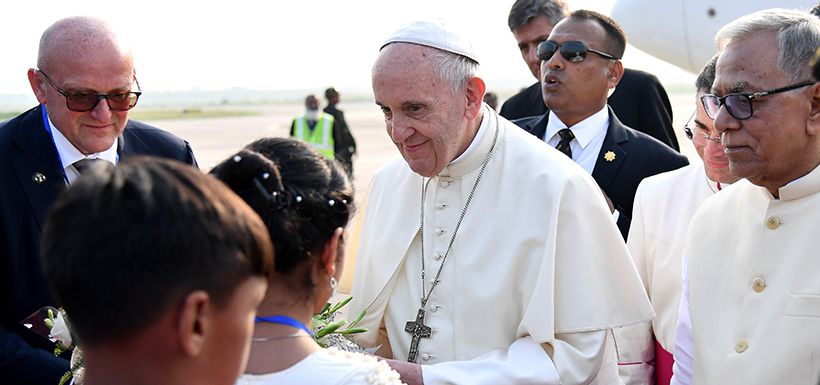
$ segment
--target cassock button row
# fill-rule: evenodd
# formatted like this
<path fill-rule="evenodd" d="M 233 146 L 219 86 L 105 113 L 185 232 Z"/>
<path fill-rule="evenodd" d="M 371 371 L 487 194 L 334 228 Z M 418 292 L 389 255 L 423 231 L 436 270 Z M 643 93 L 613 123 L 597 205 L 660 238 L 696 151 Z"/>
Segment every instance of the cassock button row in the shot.
<path fill-rule="evenodd" d="M 450 182 L 445 180 L 443 180 L 440 182 L 440 186 L 444 188 L 447 188 L 450 184 Z"/>
<path fill-rule="evenodd" d="M 438 261 L 442 259 L 442 254 L 438 253 L 436 253 L 435 255 L 434 253 L 433 259 L 436 261 Z"/>
<path fill-rule="evenodd" d="M 766 226 L 770 229 L 774 230 L 778 228 L 781 224 L 780 219 L 776 216 L 770 216 L 766 221 Z"/>
<path fill-rule="evenodd" d="M 737 353 L 741 353 L 748 349 L 748 342 L 745 340 L 741 340 L 739 341 L 738 341 L 735 347 L 735 350 Z"/>
<path fill-rule="evenodd" d="M 437 209 L 441 210 L 448 207 L 449 206 L 445 203 L 438 203 L 436 206 Z"/>
<path fill-rule="evenodd" d="M 752 283 L 752 287 L 755 292 L 761 292 L 765 289 L 766 285 L 766 282 L 761 277 L 757 277 L 753 279 Z"/>
<path fill-rule="evenodd" d="M 442 235 L 446 232 L 446 230 L 442 228 L 437 228 L 435 231 L 437 235 L 441 236 Z"/>

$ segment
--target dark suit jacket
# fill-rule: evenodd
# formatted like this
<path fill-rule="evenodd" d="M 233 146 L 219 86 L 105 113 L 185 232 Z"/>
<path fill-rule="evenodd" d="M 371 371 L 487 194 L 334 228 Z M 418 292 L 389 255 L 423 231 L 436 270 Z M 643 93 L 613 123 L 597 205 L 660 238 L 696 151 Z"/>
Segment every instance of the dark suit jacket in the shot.
<path fill-rule="evenodd" d="M 641 71 L 629 69 L 625 69 L 624 74 L 613 94 L 609 97 L 608 102 L 621 122 L 627 126 L 651 136 L 666 144 L 679 152 L 679 144 L 672 125 L 672 108 L 665 89 L 654 75 Z M 501 109 L 500 115 L 510 120 L 545 114 L 548 110 L 543 101 L 540 83 L 536 83 L 506 100 Z"/>
<path fill-rule="evenodd" d="M 338 130 L 339 134 L 339 142 L 337 143 L 334 137 L 335 149 L 335 156 L 346 168 L 351 177 L 353 173 L 352 162 L 352 158 L 356 151 L 356 142 L 347 124 L 342 110 L 337 109 L 335 105 L 329 105 L 324 108 L 324 112 L 334 116 L 334 121 L 337 125 L 334 125 L 334 132 Z"/>
<path fill-rule="evenodd" d="M 68 368 L 68 362 L 52 355 L 53 345 L 48 340 L 20 326 L 19 322 L 43 306 L 57 306 L 50 293 L 41 269 L 39 251 L 39 240 L 45 217 L 58 194 L 66 188 L 62 169 L 55 146 L 43 123 L 41 107 L 36 107 L 0 125 L 0 209 L 0 310 L 0 383 L 54 385 Z M 188 143 L 164 131 L 140 122 L 129 121 L 118 142 L 118 153 L 121 158 L 141 154 L 158 156 L 196 165 L 192 150 Z M 45 181 L 35 181 L 37 172 L 45 176 Z"/>
<path fill-rule="evenodd" d="M 612 201 L 619 213 L 618 226 L 623 236 L 626 240 L 631 219 L 634 196 L 639 183 L 646 177 L 683 167 L 688 164 L 688 159 L 652 137 L 632 129 L 621 123 L 609 107 L 610 123 L 592 174 L 593 177 L 604 192 Z M 516 120 L 515 123 L 540 139 L 544 138 L 549 114 Z M 611 151 L 615 158 L 608 162 L 604 155 Z"/>

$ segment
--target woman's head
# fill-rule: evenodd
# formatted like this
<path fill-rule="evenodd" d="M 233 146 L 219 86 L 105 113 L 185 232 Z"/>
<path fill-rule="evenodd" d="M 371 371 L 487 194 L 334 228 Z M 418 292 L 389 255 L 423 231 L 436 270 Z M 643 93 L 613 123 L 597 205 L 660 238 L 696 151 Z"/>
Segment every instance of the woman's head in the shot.
<path fill-rule="evenodd" d="M 336 162 L 325 157 L 303 142 L 288 138 L 264 138 L 250 144 L 215 167 L 211 173 L 224 182 L 256 211 L 267 225 L 274 246 L 276 263 L 275 276 L 287 280 L 293 291 L 302 295 L 300 299 L 309 300 L 317 296 L 316 292 L 329 286 L 329 278 L 338 275 L 336 265 L 341 266 L 341 231 L 336 231 L 346 227 L 354 208 L 352 187 L 342 167 Z"/>

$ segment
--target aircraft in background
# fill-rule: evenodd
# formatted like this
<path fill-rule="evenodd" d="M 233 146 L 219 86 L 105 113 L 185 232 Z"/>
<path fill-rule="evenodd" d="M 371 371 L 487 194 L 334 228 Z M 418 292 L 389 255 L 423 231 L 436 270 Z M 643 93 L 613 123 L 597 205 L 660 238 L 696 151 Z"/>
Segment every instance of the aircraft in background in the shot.
<path fill-rule="evenodd" d="M 697 74 L 703 66 L 717 51 L 714 41 L 714 36 L 721 27 L 740 16 L 759 10 L 775 7 L 808 10 L 818 4 L 816 0 L 746 0 L 742 1 L 690 0 L 662 1 L 654 0 L 616 0 L 610 16 L 618 22 L 626 33 L 630 44 L 643 51 L 686 70 Z"/>

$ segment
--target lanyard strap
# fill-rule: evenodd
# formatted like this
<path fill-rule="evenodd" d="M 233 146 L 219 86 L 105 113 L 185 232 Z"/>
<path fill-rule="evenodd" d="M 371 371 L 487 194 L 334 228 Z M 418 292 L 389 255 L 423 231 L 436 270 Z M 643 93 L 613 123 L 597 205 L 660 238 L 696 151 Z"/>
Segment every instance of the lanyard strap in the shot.
<path fill-rule="evenodd" d="M 309 335 L 313 338 L 313 334 L 309 328 L 301 322 L 291 317 L 283 315 L 274 315 L 276 316 L 259 317 L 255 317 L 255 322 L 258 323 L 264 322 L 269 323 L 280 324 L 285 325 L 304 330 Z"/>
<path fill-rule="evenodd" d="M 65 171 L 65 170 L 59 150 L 57 150 L 56 142 L 54 140 L 53 133 L 50 125 L 47 111 L 45 105 L 41 103 L 41 113 L 43 121 L 44 127 L 49 136 L 51 140 L 58 158 L 58 160 L 60 163 L 60 172 L 67 187 L 70 183 Z"/>

